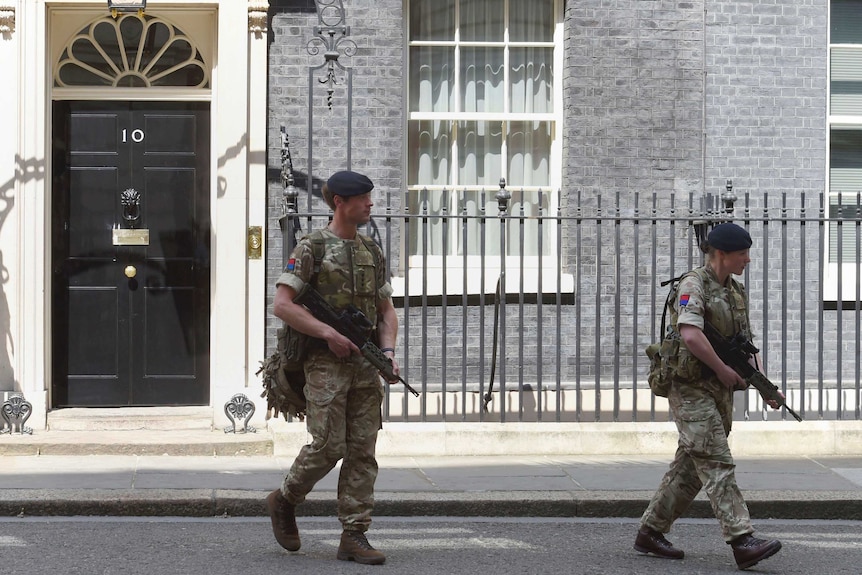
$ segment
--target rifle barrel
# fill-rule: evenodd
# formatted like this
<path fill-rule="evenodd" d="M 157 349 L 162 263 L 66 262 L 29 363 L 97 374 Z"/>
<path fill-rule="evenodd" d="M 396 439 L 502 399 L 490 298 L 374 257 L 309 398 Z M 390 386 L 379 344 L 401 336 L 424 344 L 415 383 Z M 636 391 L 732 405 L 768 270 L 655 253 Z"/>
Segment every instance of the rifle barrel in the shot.
<path fill-rule="evenodd" d="M 749 362 L 751 355 L 746 349 L 758 350 L 750 341 L 738 336 L 730 340 L 721 334 L 708 320 L 704 325 L 704 333 L 720 359 L 736 371 L 740 376 L 757 389 L 763 399 L 767 401 L 774 400 L 780 407 L 784 407 L 794 418 L 801 422 L 802 418 L 791 408 L 787 405 L 786 400 L 775 385 L 753 366 Z"/>

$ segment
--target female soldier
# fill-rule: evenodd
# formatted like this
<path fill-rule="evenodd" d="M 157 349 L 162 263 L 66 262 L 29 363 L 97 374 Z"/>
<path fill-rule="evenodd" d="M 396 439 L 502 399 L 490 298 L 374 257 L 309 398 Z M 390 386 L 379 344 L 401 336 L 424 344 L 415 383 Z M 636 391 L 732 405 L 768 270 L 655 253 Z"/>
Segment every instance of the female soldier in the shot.
<path fill-rule="evenodd" d="M 734 223 L 723 223 L 712 229 L 707 239 L 709 245 L 706 265 L 687 274 L 679 283 L 672 322 L 680 340 L 677 364 L 668 396 L 669 406 L 680 435 L 675 457 L 643 515 L 634 546 L 635 550 L 665 558 L 682 559 L 685 552 L 676 548 L 664 537 L 676 519 L 684 513 L 701 489 L 705 490 L 726 541 L 731 547 L 739 569 L 745 569 L 777 553 L 782 548 L 779 541 L 754 538 L 748 509 L 735 480 L 735 466 L 726 437 L 731 432 L 733 390 L 746 388 L 746 382 L 717 356 L 702 329 L 707 320 L 728 338 L 740 332 L 750 339 L 747 299 L 743 286 L 732 278 L 732 274 L 740 275 L 750 261 L 749 251 L 752 241 L 747 231 Z M 779 406 L 773 401 L 768 404 L 775 409 Z"/>

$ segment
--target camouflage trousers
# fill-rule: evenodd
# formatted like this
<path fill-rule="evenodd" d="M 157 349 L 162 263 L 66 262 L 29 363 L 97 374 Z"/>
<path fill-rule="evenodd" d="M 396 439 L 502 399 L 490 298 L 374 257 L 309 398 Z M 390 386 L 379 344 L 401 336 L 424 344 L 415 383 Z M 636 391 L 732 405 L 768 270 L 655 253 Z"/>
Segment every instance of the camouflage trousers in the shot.
<path fill-rule="evenodd" d="M 678 385 L 674 383 L 668 397 L 671 409 L 679 434 L 678 448 L 675 457 L 641 519 L 641 525 L 663 533 L 669 532 L 674 521 L 686 511 L 701 489 L 705 490 L 713 511 L 721 526 L 723 537 L 728 542 L 741 535 L 753 533 L 749 511 L 735 480 L 735 465 L 726 439 L 730 431 L 732 392 L 726 391 L 727 397 L 718 397 L 695 385 Z"/>
<path fill-rule="evenodd" d="M 325 476 L 343 459 L 338 480 L 338 517 L 345 530 L 366 531 L 371 523 L 371 514 L 374 503 L 374 486 L 378 472 L 378 466 L 375 455 L 377 435 L 381 425 L 382 384 L 376 369 L 358 355 L 341 361 L 326 350 L 313 350 L 305 364 L 306 380 L 305 392 L 307 403 L 306 425 L 312 441 L 301 449 L 283 483 L 282 491 L 289 502 L 296 504 L 303 502 L 316 483 Z"/>

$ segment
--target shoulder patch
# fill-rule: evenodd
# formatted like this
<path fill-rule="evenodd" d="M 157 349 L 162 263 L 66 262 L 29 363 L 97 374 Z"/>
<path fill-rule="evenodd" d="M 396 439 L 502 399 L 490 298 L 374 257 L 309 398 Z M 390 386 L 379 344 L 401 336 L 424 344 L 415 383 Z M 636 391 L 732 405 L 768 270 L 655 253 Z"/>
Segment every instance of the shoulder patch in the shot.
<path fill-rule="evenodd" d="M 687 303 L 688 305 L 690 299 L 690 295 L 688 294 L 681 294 L 679 300 L 679 305 L 682 306 L 687 306 Z"/>

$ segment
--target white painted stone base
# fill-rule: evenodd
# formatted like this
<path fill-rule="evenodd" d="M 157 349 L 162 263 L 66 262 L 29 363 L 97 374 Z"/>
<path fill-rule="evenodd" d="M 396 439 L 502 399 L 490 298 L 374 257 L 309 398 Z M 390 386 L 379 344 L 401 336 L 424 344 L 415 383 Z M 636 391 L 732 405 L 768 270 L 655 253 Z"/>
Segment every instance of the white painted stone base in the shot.
<path fill-rule="evenodd" d="M 671 457 L 677 446 L 677 433 L 674 424 L 669 422 L 648 423 L 385 423 L 379 435 L 377 452 L 379 456 L 565 455 L 659 455 Z M 730 438 L 731 448 L 735 456 L 789 456 L 862 455 L 862 421 L 806 421 L 801 423 L 794 421 L 735 422 Z M 270 420 L 269 427 L 274 436 L 276 456 L 293 456 L 309 440 L 304 423 Z"/>

